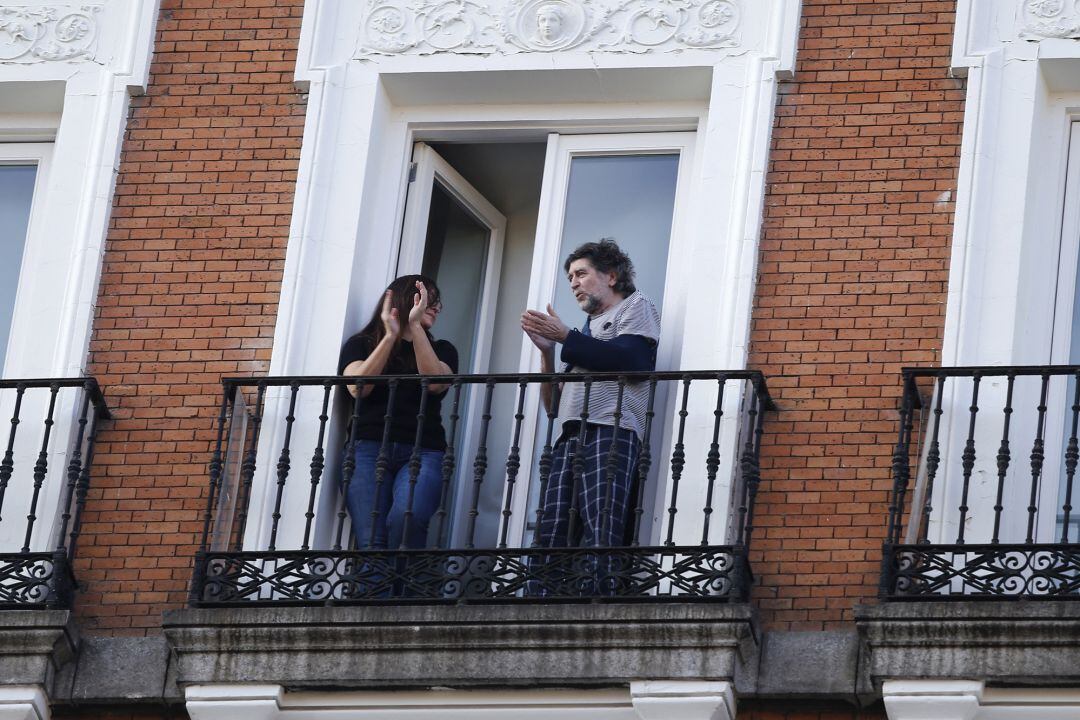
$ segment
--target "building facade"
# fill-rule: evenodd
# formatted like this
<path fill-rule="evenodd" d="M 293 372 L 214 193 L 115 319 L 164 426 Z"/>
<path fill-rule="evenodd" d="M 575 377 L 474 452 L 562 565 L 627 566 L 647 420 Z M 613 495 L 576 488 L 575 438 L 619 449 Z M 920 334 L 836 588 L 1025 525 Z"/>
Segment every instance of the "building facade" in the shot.
<path fill-rule="evenodd" d="M 0 410 L 6 435 L 0 470 L 0 718 L 505 718 L 1067 718 L 1080 715 L 1080 531 L 1072 501 L 1080 448 L 1080 304 L 1080 6 L 1071 0 L 100 0 L 94 2 L 0 1 L 0 201 L 7 277 Z M 629 531 L 613 548 L 539 550 L 536 537 L 560 419 L 540 403 L 539 353 L 519 329 L 520 312 L 552 303 L 567 322 L 583 320 L 562 277 L 562 258 L 579 242 L 614 236 L 636 261 L 638 284 L 662 312 L 656 371 L 607 379 L 650 389 Z M 360 550 L 341 496 L 354 476 L 358 382 L 337 376 L 339 347 L 368 320 L 390 279 L 419 271 L 438 280 L 444 307 L 434 332 L 457 345 L 461 364 L 442 405 L 450 449 L 441 462 L 442 495 L 425 550 Z"/>

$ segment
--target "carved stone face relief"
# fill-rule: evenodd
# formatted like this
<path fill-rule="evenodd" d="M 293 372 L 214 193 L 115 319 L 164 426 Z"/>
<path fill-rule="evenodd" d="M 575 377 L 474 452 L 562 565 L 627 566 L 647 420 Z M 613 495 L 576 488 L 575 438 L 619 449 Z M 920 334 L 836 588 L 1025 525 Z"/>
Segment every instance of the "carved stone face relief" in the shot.
<path fill-rule="evenodd" d="M 667 52 L 694 48 L 713 49 L 737 46 L 740 15 L 739 0 L 367 0 L 356 56 L 404 54 L 424 55 L 442 52 L 484 54 L 545 53 L 576 50 L 591 52 Z"/>
<path fill-rule="evenodd" d="M 1023 11 L 1024 24 L 1020 36 L 1036 39 L 1041 38 L 1069 38 L 1080 39 L 1080 0 L 1024 0 Z"/>
<path fill-rule="evenodd" d="M 29 63 L 47 61 L 81 60 L 92 57 L 97 28 L 96 13 L 101 10 L 101 6 L 80 4 L 76 6 L 58 5 L 6 5 L 0 5 L 0 62 Z"/>

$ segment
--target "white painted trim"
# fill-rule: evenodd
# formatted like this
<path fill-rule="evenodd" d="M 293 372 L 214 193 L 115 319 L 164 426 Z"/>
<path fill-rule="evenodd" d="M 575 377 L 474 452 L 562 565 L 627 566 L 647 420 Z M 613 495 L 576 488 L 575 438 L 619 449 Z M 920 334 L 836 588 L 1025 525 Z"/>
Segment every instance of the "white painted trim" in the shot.
<path fill-rule="evenodd" d="M 633 681 L 630 685 L 633 706 L 642 720 L 736 720 L 736 699 L 733 684 L 729 682 L 687 681 Z"/>
<path fill-rule="evenodd" d="M 189 686 L 185 691 L 186 708 L 192 720 L 403 720 L 420 717 L 432 720 L 500 720 L 509 716 L 526 720 L 561 720 L 568 717 L 580 720 L 735 720 L 736 699 L 732 683 L 725 681 L 646 681 L 631 681 L 630 687 L 589 689 L 459 689 L 441 688 L 394 691 L 311 691 L 288 693 L 279 685 L 241 684 L 217 684 Z"/>
<path fill-rule="evenodd" d="M 50 720 L 51 715 L 46 694 L 40 686 L 0 685 L 0 720 Z"/>
<path fill-rule="evenodd" d="M 954 680 L 902 680 L 885 682 L 881 691 L 889 720 L 974 720 L 978 711 L 980 698 L 983 690 L 983 683 L 978 681 Z"/>
<path fill-rule="evenodd" d="M 882 692 L 888 718 L 892 720 L 1070 720 L 1080 716 L 1080 688 L 1014 688 L 986 687 L 981 680 L 954 680 L 902 679 L 885 681 Z"/>

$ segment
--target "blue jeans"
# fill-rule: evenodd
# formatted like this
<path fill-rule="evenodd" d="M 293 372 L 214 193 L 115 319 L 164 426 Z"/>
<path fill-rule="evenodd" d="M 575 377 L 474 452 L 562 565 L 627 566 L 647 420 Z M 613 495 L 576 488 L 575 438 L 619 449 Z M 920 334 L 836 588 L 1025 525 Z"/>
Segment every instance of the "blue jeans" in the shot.
<path fill-rule="evenodd" d="M 386 448 L 387 468 L 380 483 L 376 468 L 381 446 L 380 442 L 369 440 L 358 440 L 355 449 L 355 470 L 346 490 L 346 504 L 351 519 L 358 549 L 421 549 L 426 547 L 430 520 L 438 509 L 442 494 L 441 466 L 444 452 L 420 449 L 420 466 L 412 492 L 411 508 L 409 500 L 411 484 L 409 462 L 413 449 L 412 444 L 389 442 Z M 405 514 L 411 509 L 411 514 L 407 519 Z"/>

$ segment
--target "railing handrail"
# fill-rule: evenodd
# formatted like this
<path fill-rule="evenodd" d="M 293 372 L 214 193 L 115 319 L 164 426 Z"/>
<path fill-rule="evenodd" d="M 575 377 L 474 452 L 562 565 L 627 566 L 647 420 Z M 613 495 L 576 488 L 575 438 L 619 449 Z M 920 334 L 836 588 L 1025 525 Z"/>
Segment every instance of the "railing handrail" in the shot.
<path fill-rule="evenodd" d="M 345 386 L 365 382 L 415 381 L 424 380 L 438 384 L 483 384 L 490 382 L 497 384 L 559 382 L 616 381 L 620 379 L 669 381 L 674 380 L 707 380 L 723 378 L 733 380 L 747 380 L 753 383 L 759 394 L 763 410 L 775 410 L 776 406 L 769 392 L 765 375 L 760 370 L 743 370 L 647 371 L 559 373 L 530 373 L 442 374 L 438 375 L 410 374 L 360 376 L 332 375 L 260 376 L 231 376 L 222 378 L 221 382 L 226 389 L 238 387 L 267 387 L 310 386 L 331 384 Z"/>
<path fill-rule="evenodd" d="M 983 366 L 906 366 L 901 369 L 902 374 L 918 377 L 970 377 L 976 375 L 993 377 L 1024 376 L 1059 375 L 1067 375 L 1080 373 L 1080 365 L 1064 365 L 1049 364 L 1045 365 L 1005 365 Z"/>
<path fill-rule="evenodd" d="M 92 376 L 83 377 L 55 378 L 0 379 L 0 390 L 7 389 L 16 389 L 47 388 L 55 386 L 59 388 L 72 387 L 80 387 L 87 391 L 91 402 L 100 419 L 111 419 L 111 413 L 96 377 Z"/>

